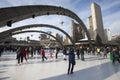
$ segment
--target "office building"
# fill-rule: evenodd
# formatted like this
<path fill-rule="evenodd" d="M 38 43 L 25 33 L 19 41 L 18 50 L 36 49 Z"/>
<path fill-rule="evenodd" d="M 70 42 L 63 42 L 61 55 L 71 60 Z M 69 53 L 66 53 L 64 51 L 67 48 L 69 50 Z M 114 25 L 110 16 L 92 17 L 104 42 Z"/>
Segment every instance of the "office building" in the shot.
<path fill-rule="evenodd" d="M 111 33 L 109 29 L 106 29 L 104 30 L 105 36 L 106 41 L 111 41 Z"/>
<path fill-rule="evenodd" d="M 94 39 L 94 34 L 93 27 L 92 16 L 89 16 L 87 20 L 87 24 L 89 29 L 88 29 L 91 39 Z"/>
<path fill-rule="evenodd" d="M 79 41 L 81 39 L 85 38 L 85 33 L 83 29 L 82 30 L 82 26 L 81 28 L 80 25 L 76 23 L 75 23 L 72 19 L 70 23 L 71 31 L 71 36 L 74 41 L 75 42 Z"/>
<path fill-rule="evenodd" d="M 99 5 L 95 3 L 92 3 L 91 6 L 92 20 L 93 25 L 92 23 L 93 27 L 92 26 L 94 34 L 94 38 L 96 41 L 98 36 L 100 38 L 102 43 L 105 43 L 106 42 L 104 34 L 103 22 L 102 17 L 101 9 Z"/>

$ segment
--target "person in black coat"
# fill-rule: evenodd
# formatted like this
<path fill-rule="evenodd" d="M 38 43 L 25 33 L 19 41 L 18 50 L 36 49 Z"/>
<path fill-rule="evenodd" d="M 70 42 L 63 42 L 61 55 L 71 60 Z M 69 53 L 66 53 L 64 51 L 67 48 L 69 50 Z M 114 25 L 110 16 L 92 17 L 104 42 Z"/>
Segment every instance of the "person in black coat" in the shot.
<path fill-rule="evenodd" d="M 76 64 L 75 59 L 74 49 L 72 48 L 70 48 L 69 55 L 68 56 L 69 64 L 68 69 L 68 73 L 66 74 L 73 74 L 74 65 Z"/>
<path fill-rule="evenodd" d="M 80 50 L 79 45 L 76 49 L 76 54 L 78 59 L 80 59 Z"/>
<path fill-rule="evenodd" d="M 81 58 L 81 60 L 84 61 L 85 60 L 84 55 L 84 47 L 82 45 L 80 48 Z"/>
<path fill-rule="evenodd" d="M 67 55 L 67 50 L 64 46 L 63 50 L 64 60 L 68 60 L 66 59 Z"/>
<path fill-rule="evenodd" d="M 23 47 L 19 47 L 17 50 L 17 54 L 18 64 L 20 64 L 20 60 L 22 64 L 23 59 L 22 52 L 24 48 Z"/>
<path fill-rule="evenodd" d="M 58 58 L 58 54 L 60 50 L 60 48 L 56 48 L 56 53 L 55 54 L 56 60 Z"/>

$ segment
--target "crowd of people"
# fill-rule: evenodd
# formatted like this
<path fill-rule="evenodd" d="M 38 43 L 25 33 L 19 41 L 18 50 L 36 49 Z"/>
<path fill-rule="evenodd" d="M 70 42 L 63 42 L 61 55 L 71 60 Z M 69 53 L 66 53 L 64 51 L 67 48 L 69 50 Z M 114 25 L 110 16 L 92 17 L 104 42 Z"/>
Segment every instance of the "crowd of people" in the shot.
<path fill-rule="evenodd" d="M 53 48 L 47 49 L 49 52 L 48 51 L 47 53 L 49 53 L 49 59 L 52 60 L 53 58 L 53 53 L 55 53 L 54 56 L 55 54 L 55 59 L 58 59 L 59 56 L 58 55 L 61 50 L 64 56 L 63 60 L 68 61 L 69 65 L 68 66 L 68 70 L 67 74 L 73 74 L 74 65 L 76 64 L 75 59 L 81 59 L 79 60 L 85 61 L 85 54 L 91 55 L 95 55 L 99 57 L 101 57 L 108 58 L 108 54 L 110 55 L 110 59 L 111 59 L 113 64 L 115 64 L 115 63 L 117 60 L 120 64 L 120 49 L 117 47 L 97 47 L 99 46 L 95 47 L 87 47 L 80 45 L 79 46 L 71 47 L 55 48 L 55 49 Z M 18 64 L 22 64 L 24 59 L 26 60 L 26 63 L 28 63 L 28 59 L 31 58 L 35 57 L 34 56 L 35 53 L 36 55 L 36 51 L 40 56 L 41 54 L 41 57 L 43 62 L 48 59 L 48 55 L 47 57 L 46 54 L 46 50 L 45 52 L 46 49 L 41 47 L 40 48 L 36 47 L 38 48 L 32 47 L 20 47 L 16 48 L 12 48 L 13 51 L 16 51 L 17 54 L 16 59 L 18 60 Z M 5 49 L 1 47 L 0 48 L 0 57 L 2 53 L 2 52 L 7 49 Z M 6 50 L 10 50 L 12 49 L 8 49 Z M 76 54 L 76 58 L 75 57 Z"/>

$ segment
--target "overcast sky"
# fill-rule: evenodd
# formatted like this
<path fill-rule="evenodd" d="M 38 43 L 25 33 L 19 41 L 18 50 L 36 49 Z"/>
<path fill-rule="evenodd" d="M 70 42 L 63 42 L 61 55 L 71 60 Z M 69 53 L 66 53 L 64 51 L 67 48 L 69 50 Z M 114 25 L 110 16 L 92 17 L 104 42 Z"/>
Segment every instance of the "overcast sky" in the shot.
<path fill-rule="evenodd" d="M 115 33 L 120 33 L 120 0 L 0 0 L 0 8 L 15 6 L 32 5 L 48 5 L 61 6 L 70 10 L 77 14 L 85 24 L 87 26 L 86 22 L 88 17 L 91 15 L 90 6 L 92 2 L 96 2 L 99 6 L 100 5 L 102 12 L 103 22 L 104 28 L 106 28 L 110 29 L 112 35 L 117 34 Z M 12 27 L 8 28 L 10 27 L 4 27 L 0 28 L 0 31 L 9 30 L 7 29 L 18 27 L 23 25 L 34 24 L 49 24 L 57 26 L 63 29 L 68 33 L 70 33 L 70 20 L 72 20 L 71 18 L 59 15 L 51 15 L 47 16 L 40 16 L 33 19 L 31 18 L 17 22 L 12 24 Z M 33 28 L 31 29 L 37 30 L 52 31 L 52 33 L 57 33 L 55 32 L 61 33 L 58 31 L 53 29 L 47 28 Z M 34 34 L 32 33 L 27 33 L 25 34 L 17 35 L 14 37 L 20 38 L 20 36 L 22 36 L 24 40 L 28 35 Z M 38 33 L 34 33 L 35 34 L 30 38 L 37 39 L 38 39 L 39 35 Z M 62 25 L 60 24 L 63 20 L 64 24 Z"/>

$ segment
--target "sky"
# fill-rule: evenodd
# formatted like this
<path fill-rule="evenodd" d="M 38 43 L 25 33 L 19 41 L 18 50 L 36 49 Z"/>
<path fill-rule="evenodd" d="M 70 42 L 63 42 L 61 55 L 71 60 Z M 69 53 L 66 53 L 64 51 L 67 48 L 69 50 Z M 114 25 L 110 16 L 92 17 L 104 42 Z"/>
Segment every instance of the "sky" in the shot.
<path fill-rule="evenodd" d="M 92 2 L 96 2 L 101 8 L 102 12 L 102 16 L 103 20 L 104 29 L 108 29 L 110 30 L 112 35 L 119 34 L 120 34 L 120 0 L 0 0 L 0 8 L 16 6 L 31 5 L 49 5 L 60 6 L 64 8 L 68 9 L 77 14 L 79 18 L 83 21 L 87 28 L 87 19 L 90 15 L 91 17 L 91 12 L 90 7 Z M 46 16 L 38 16 L 33 19 L 31 18 L 26 19 L 12 24 L 12 27 L 7 27 L 7 26 L 0 28 L 0 32 L 13 28 L 18 27 L 25 25 L 32 24 L 47 24 L 54 25 L 63 29 L 69 34 L 70 34 L 70 22 L 72 19 L 68 17 L 60 15 L 48 15 L 50 16 L 44 15 Z M 20 39 L 20 36 L 22 39 L 26 39 L 27 36 L 30 36 L 30 39 L 38 40 L 40 38 L 38 38 L 40 34 L 36 33 L 25 33 L 23 34 L 16 35 L 13 37 L 17 37 L 15 38 Z M 53 33 L 61 33 L 59 34 L 64 35 L 59 31 L 54 29 L 48 28 L 32 28 L 32 30 L 38 30 L 47 31 L 51 31 Z M 65 23 L 61 24 L 62 20 Z M 31 36 L 32 35 L 34 36 Z"/>

